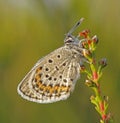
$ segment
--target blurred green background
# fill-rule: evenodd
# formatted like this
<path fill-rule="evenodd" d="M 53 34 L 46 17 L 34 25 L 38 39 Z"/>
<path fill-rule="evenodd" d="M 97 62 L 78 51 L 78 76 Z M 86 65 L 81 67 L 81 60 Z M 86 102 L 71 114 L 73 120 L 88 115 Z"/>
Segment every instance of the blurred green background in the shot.
<path fill-rule="evenodd" d="M 68 100 L 55 103 L 51 104 L 39 104 L 27 101 L 22 99 L 17 93 L 16 89 L 18 84 L 39 58 L 41 58 L 55 49 L 63 45 L 64 35 L 81 17 L 84 17 L 85 19 L 80 28 L 76 30 L 76 34 L 80 31 L 84 29 L 91 29 L 91 36 L 96 34 L 99 38 L 99 42 L 96 53 L 98 59 L 106 57 L 108 61 L 108 66 L 104 70 L 103 77 L 101 83 L 103 95 L 109 95 L 109 109 L 114 116 L 116 123 L 120 123 L 120 68 L 120 1 L 118 0 L 63 0 L 0 0 L 0 123 L 66 123 L 94 123 L 99 122 L 99 116 L 94 109 L 94 106 L 90 102 L 89 98 L 92 93 L 90 89 L 84 85 L 85 76 L 83 74 L 81 79 L 77 82 L 75 90 Z"/>

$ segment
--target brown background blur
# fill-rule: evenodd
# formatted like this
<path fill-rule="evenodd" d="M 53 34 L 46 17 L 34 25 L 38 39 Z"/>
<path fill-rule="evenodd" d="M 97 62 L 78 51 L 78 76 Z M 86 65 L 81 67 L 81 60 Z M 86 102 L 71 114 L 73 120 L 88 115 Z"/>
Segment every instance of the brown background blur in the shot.
<path fill-rule="evenodd" d="M 109 95 L 109 110 L 113 113 L 116 123 L 120 123 L 120 57 L 120 1 L 118 0 L 54 0 L 0 0 L 0 123 L 95 123 L 99 122 L 99 116 L 90 102 L 89 97 L 93 94 L 91 90 L 83 84 L 86 76 L 82 75 L 81 79 L 77 82 L 75 90 L 68 100 L 55 103 L 51 104 L 39 104 L 27 101 L 22 99 L 17 93 L 16 89 L 18 84 L 39 58 L 41 58 L 49 53 L 55 49 L 63 45 L 64 35 L 81 17 L 84 17 L 85 19 L 80 28 L 76 30 L 76 34 L 80 31 L 87 28 L 91 30 L 91 36 L 96 34 L 99 38 L 99 42 L 96 53 L 98 59 L 106 57 L 108 61 L 108 66 L 104 70 L 103 76 L 101 82 L 102 89 L 104 93 L 103 95 Z"/>

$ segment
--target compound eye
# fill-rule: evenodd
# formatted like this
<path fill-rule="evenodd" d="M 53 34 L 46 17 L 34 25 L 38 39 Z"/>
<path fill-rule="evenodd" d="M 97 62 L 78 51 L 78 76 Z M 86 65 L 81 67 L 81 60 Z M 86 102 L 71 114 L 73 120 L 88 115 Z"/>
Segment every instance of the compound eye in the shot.
<path fill-rule="evenodd" d="M 74 39 L 70 36 L 69 36 L 65 38 L 64 42 L 67 43 L 73 43 L 74 41 Z"/>

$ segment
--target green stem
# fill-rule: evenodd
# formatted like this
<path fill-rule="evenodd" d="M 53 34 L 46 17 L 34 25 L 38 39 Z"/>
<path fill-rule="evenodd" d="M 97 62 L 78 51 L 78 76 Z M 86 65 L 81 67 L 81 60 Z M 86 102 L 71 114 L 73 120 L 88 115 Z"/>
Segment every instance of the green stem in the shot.
<path fill-rule="evenodd" d="M 94 103 L 96 107 L 95 107 L 99 114 L 100 114 L 101 118 L 100 122 L 103 123 L 108 123 L 107 115 L 106 110 L 108 108 L 105 108 L 107 104 L 106 103 L 104 99 L 102 98 L 101 93 L 99 79 L 99 75 L 98 75 L 94 64 L 90 64 L 90 66 L 92 73 L 92 77 L 93 75 L 92 81 L 97 85 L 93 88 L 95 95 L 95 101 L 94 99 L 95 103 Z"/>
<path fill-rule="evenodd" d="M 101 94 L 100 83 L 99 79 L 101 78 L 102 74 L 102 70 L 107 64 L 106 65 L 106 60 L 105 58 L 100 61 L 98 65 L 98 68 L 96 68 L 95 56 L 94 52 L 95 53 L 96 46 L 98 42 L 97 37 L 97 36 L 92 37 L 92 39 L 89 35 L 89 32 L 87 31 L 82 31 L 80 34 L 80 36 L 83 36 L 85 40 L 82 44 L 83 46 L 86 50 L 83 50 L 83 54 L 84 56 L 87 60 L 89 64 L 89 68 L 91 69 L 86 69 L 83 71 L 87 74 L 86 85 L 91 88 L 92 88 L 94 92 L 94 96 L 91 96 L 91 104 L 92 102 L 95 106 L 95 108 L 100 115 L 101 117 L 100 123 L 110 123 L 112 122 L 110 114 L 107 113 L 108 104 L 107 99 L 103 98 Z"/>

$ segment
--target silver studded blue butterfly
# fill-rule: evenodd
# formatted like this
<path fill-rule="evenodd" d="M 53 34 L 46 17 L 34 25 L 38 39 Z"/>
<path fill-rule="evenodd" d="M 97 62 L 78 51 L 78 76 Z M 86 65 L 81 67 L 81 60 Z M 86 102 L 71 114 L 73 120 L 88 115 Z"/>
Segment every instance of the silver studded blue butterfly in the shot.
<path fill-rule="evenodd" d="M 83 50 L 86 50 L 82 47 L 81 42 L 82 41 L 77 38 L 79 37 L 74 37 L 72 34 L 73 31 L 80 25 L 83 20 L 83 18 L 79 20 L 74 26 L 66 35 L 64 42 L 64 46 L 60 47 L 38 61 L 30 71 L 19 84 L 17 89 L 19 94 L 25 99 L 27 99 L 27 100 L 39 103 L 50 103 L 58 101 L 67 99 L 70 95 L 70 94 L 74 89 L 76 82 L 80 76 L 80 72 L 81 64 L 83 61 L 84 56 L 83 55 Z"/>

